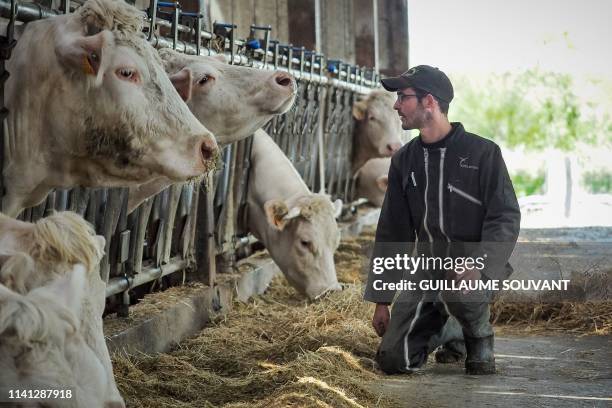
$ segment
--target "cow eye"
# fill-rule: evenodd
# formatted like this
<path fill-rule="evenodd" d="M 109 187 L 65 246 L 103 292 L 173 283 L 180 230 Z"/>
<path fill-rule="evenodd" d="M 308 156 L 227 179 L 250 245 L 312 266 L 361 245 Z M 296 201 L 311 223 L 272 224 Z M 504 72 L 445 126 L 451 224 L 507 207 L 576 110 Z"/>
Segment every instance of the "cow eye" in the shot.
<path fill-rule="evenodd" d="M 306 250 L 313 252 L 313 246 L 311 241 L 305 240 L 300 240 L 300 245 Z"/>
<path fill-rule="evenodd" d="M 138 72 L 133 68 L 121 68 L 116 71 L 117 76 L 121 79 L 132 82 L 138 82 L 139 78 L 138 77 Z"/>
<path fill-rule="evenodd" d="M 208 82 L 209 78 L 209 76 L 208 75 L 204 75 L 198 82 L 199 85 L 204 85 Z"/>
<path fill-rule="evenodd" d="M 371 115 L 368 119 L 371 121 L 375 121 L 377 119 L 375 117 Z"/>

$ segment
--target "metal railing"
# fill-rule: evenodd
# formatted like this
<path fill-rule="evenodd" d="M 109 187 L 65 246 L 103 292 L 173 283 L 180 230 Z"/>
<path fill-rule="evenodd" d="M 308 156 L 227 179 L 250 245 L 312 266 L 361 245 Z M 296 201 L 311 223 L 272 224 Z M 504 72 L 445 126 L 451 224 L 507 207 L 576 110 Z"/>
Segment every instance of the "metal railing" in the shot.
<path fill-rule="evenodd" d="M 171 274 L 189 271 L 194 278 L 213 285 L 215 281 L 215 260 L 221 255 L 231 267 L 238 249 L 253 242 L 246 229 L 247 221 L 246 198 L 249 178 L 251 138 L 226 146 L 223 152 L 224 167 L 214 175 L 207 176 L 201 184 L 174 185 L 146 201 L 131 214 L 127 214 L 127 188 L 88 188 L 56 189 L 40 205 L 24 210 L 19 218 L 26 221 L 35 221 L 53 211 L 72 210 L 84 216 L 106 240 L 105 256 L 100 265 L 101 276 L 107 284 L 106 296 L 114 299 L 115 311 L 127 315 L 131 290 Z M 251 38 L 243 40 L 233 38 L 235 26 L 231 24 L 216 24 L 212 31 L 205 31 L 201 13 L 182 13 L 178 5 L 154 1 L 149 11 L 149 24 L 146 29 L 150 43 L 157 48 L 168 47 L 190 54 L 207 55 L 223 52 L 230 63 L 265 69 L 285 70 L 295 76 L 298 84 L 298 95 L 294 106 L 289 112 L 270 121 L 265 128 L 291 160 L 310 189 L 347 201 L 350 196 L 351 175 L 352 121 L 351 107 L 356 94 L 365 93 L 378 81 L 377 73 L 334 61 L 326 61 L 324 56 L 304 49 L 282 44 L 269 38 L 270 27 L 251 26 Z M 0 0 L 0 16 L 25 22 L 52 17 L 62 13 L 33 3 L 22 3 L 13 8 L 10 1 Z M 80 4 L 64 2 L 65 10 Z M 191 42 L 181 39 L 181 35 L 191 38 Z M 263 31 L 263 39 L 254 38 Z M 159 8 L 173 12 L 164 14 Z"/>

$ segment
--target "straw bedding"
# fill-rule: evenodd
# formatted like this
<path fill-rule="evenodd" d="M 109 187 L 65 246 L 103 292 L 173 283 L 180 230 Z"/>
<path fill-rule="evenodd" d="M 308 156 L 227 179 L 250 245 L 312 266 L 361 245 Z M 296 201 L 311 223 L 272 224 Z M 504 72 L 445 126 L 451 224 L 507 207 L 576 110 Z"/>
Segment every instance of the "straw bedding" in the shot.
<path fill-rule="evenodd" d="M 367 385 L 378 377 L 378 372 L 371 358 L 379 342 L 368 322 L 374 308 L 361 300 L 361 286 L 356 283 L 360 275 L 353 270 L 361 261 L 360 248 L 355 242 L 348 242 L 337 260 L 341 281 L 349 283 L 344 291 L 331 294 L 313 304 L 300 299 L 282 277 L 276 278 L 265 295 L 257 297 L 248 304 L 235 303 L 233 310 L 224 319 L 201 331 L 197 337 L 184 341 L 173 351 L 165 354 L 130 356 L 114 356 L 114 366 L 117 383 L 129 406 L 144 407 L 335 407 L 395 406 L 394 402 L 372 391 Z"/>
<path fill-rule="evenodd" d="M 362 301 L 363 247 L 373 239 L 370 231 L 358 238 L 343 241 L 336 255 L 337 270 L 340 281 L 345 283 L 345 291 L 330 294 L 318 302 L 310 303 L 300 299 L 282 277 L 276 278 L 265 295 L 257 297 L 247 304 L 236 303 L 233 310 L 222 320 L 201 331 L 197 337 L 184 341 L 171 352 L 153 355 L 115 356 L 113 364 L 118 385 L 130 407 L 266 407 L 394 407 L 398 404 L 375 392 L 373 385 L 380 375 L 372 359 L 379 341 L 370 326 L 373 306 Z M 501 300 L 492 305 L 492 318 L 497 325 L 504 324 L 503 328 L 530 332 L 561 330 L 584 334 L 609 334 L 612 326 L 612 301 L 577 303 L 508 303 Z"/>

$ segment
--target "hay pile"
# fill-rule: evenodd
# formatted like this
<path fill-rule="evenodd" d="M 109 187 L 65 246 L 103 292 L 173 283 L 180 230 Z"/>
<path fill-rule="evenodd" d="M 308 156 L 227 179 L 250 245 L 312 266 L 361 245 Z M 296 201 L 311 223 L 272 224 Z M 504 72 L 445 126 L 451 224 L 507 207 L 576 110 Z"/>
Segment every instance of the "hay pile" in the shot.
<path fill-rule="evenodd" d="M 104 332 L 106 336 L 111 336 L 117 334 L 146 320 L 150 319 L 153 315 L 158 314 L 188 297 L 199 292 L 206 286 L 201 283 L 193 282 L 182 286 L 176 287 L 172 287 L 162 292 L 156 292 L 148 294 L 135 305 L 130 306 L 130 315 L 126 318 L 119 317 L 115 315 L 111 315 L 104 318 Z"/>
<path fill-rule="evenodd" d="M 494 303 L 491 310 L 492 320 L 503 331 L 520 331 L 524 333 L 538 333 L 556 331 L 571 332 L 577 334 L 600 335 L 607 335 L 612 333 L 612 301 L 584 302 L 555 302 L 551 303 L 543 302 L 506 302 L 501 300 Z"/>
<path fill-rule="evenodd" d="M 186 341 L 170 353 L 151 356 L 115 357 L 114 366 L 117 383 L 129 406 L 144 407 L 318 407 L 364 407 L 377 406 L 392 407 L 397 405 L 367 387 L 379 376 L 371 359 L 379 341 L 370 326 L 369 320 L 373 310 L 372 306 L 363 302 L 360 285 L 349 285 L 343 292 L 333 293 L 316 303 L 308 303 L 298 298 L 292 289 L 281 276 L 274 280 L 269 292 L 247 304 L 237 304 L 224 320 L 204 330 L 196 337 Z M 346 257 L 345 266 L 350 267 L 351 261 Z M 341 265 L 338 273 L 348 272 Z"/>
<path fill-rule="evenodd" d="M 362 284 L 367 258 L 362 254 L 373 238 L 371 232 L 357 238 L 344 240 L 335 256 L 339 280 L 347 286 L 344 291 L 330 294 L 316 303 L 309 303 L 300 298 L 282 277 L 276 278 L 267 293 L 246 304 L 236 304 L 226 318 L 205 329 L 196 337 L 185 341 L 171 353 L 149 356 L 115 357 L 113 363 L 118 386 L 130 407 L 220 407 L 230 408 L 331 407 L 393 407 L 399 404 L 375 392 L 371 386 L 380 378 L 372 358 L 379 341 L 369 324 L 374 306 L 362 301 Z M 577 303 L 510 303 L 500 299 L 492 307 L 492 317 L 497 326 L 518 330 L 522 333 L 555 330 L 592 334 L 609 334 L 612 327 L 612 301 Z"/>

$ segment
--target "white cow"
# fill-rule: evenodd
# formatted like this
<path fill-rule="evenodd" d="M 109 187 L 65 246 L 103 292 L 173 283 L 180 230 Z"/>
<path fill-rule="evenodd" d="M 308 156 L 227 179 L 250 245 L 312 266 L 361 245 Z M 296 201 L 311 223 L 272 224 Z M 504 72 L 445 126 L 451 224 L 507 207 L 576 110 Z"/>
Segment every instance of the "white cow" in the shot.
<path fill-rule="evenodd" d="M 352 170 L 354 172 L 362 166 L 368 159 L 382 157 L 389 157 L 402 146 L 400 137 L 402 133 L 401 122 L 397 114 L 393 109 L 395 98 L 393 94 L 383 90 L 374 90 L 365 97 L 353 104 L 352 112 L 354 120 L 353 141 Z"/>
<path fill-rule="evenodd" d="M 382 207 L 382 205 L 387 188 L 388 182 L 388 174 L 391 162 L 391 158 L 376 158 L 368 160 L 355 174 L 356 179 L 356 197 L 365 198 L 376 207 Z"/>
<path fill-rule="evenodd" d="M 340 233 L 335 220 L 341 209 L 341 204 L 339 200 L 332 204 L 327 196 L 311 192 L 286 156 L 265 131 L 257 130 L 253 136 L 248 192 L 248 219 L 249 229 L 264 245 L 291 285 L 311 299 L 315 299 L 327 291 L 340 289 L 337 279 L 333 255 L 339 244 Z"/>
<path fill-rule="evenodd" d="M 82 336 L 78 317 L 82 312 L 81 308 L 84 299 L 91 295 L 87 290 L 85 266 L 78 265 L 62 276 L 53 280 L 46 285 L 35 289 L 24 295 L 17 293 L 0 283 L 0 382 L 5 390 L 10 389 L 42 390 L 53 389 L 71 392 L 69 399 L 49 399 L 41 401 L 45 406 L 78 407 L 125 407 L 123 400 L 111 391 L 116 388 L 114 382 L 109 383 L 104 365 Z M 21 269 L 13 272 L 19 275 L 22 267 L 33 264 L 34 260 L 27 262 L 13 262 L 9 267 Z M 35 406 L 32 401 L 24 401 Z"/>
<path fill-rule="evenodd" d="M 105 305 L 105 284 L 100 278 L 99 265 L 105 243 L 103 237 L 95 236 L 93 228 L 78 215 L 70 212 L 62 212 L 44 218 L 33 224 L 16 220 L 0 214 L 0 283 L 14 291 L 24 294 L 44 285 L 70 271 L 78 264 L 83 265 L 86 272 L 86 296 L 82 297 L 78 317 L 80 327 L 78 332 L 96 355 L 105 372 L 105 379 L 101 386 L 106 399 L 124 404 L 115 383 L 109 353 L 104 339 L 102 317 Z"/>
<path fill-rule="evenodd" d="M 284 113 L 292 106 L 297 92 L 297 85 L 293 76 L 282 71 L 270 71 L 227 64 L 224 56 L 195 56 L 182 54 L 167 48 L 159 51 L 166 70 L 177 90 L 199 121 L 214 133 L 217 141 L 222 146 L 246 138 L 276 115 Z M 130 212 L 147 198 L 157 193 L 173 183 L 171 179 L 161 177 L 156 180 L 130 189 L 128 206 Z"/>
<path fill-rule="evenodd" d="M 7 66 L 10 76 L 6 84 L 5 102 L 9 110 L 5 159 L 3 174 L 7 190 L 3 202 L 4 213 L 14 217 L 24 207 L 36 205 L 55 187 L 88 186 L 122 186 L 139 184 L 163 176 L 177 182 L 200 176 L 210 167 L 218 152 L 213 135 L 193 116 L 172 85 L 155 50 L 146 40 L 140 30 L 144 20 L 141 12 L 121 0 L 89 0 L 74 13 L 29 23 L 19 39 Z"/>

